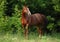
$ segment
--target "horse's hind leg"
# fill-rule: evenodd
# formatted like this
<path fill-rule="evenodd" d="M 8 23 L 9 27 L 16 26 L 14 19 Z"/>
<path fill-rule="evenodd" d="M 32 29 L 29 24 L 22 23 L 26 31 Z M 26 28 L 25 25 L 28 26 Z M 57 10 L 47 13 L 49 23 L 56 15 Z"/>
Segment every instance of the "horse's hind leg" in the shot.
<path fill-rule="evenodd" d="M 41 38 L 43 33 L 42 34 L 42 29 L 39 27 L 37 27 L 37 29 L 39 34 L 39 38 Z"/>

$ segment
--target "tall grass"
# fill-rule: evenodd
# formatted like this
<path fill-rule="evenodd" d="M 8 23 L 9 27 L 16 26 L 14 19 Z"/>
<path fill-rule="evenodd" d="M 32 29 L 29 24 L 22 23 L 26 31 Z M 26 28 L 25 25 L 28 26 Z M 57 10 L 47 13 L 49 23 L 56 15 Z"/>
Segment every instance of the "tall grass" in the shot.
<path fill-rule="evenodd" d="M 18 33 L 16 34 L 10 34 L 9 33 L 2 35 L 0 33 L 0 42 L 60 42 L 60 34 L 58 33 L 57 33 L 50 35 L 45 35 L 41 37 L 43 38 L 39 39 L 38 35 L 32 34 L 29 35 L 29 40 L 24 39 L 24 36 Z"/>

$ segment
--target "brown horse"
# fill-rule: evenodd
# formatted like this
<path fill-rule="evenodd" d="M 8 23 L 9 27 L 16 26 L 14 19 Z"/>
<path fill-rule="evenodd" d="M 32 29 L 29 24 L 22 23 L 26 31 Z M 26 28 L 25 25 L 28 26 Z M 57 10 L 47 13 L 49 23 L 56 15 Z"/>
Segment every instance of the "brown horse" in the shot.
<path fill-rule="evenodd" d="M 34 25 L 37 27 L 38 32 L 41 37 L 43 33 L 42 30 L 43 26 L 44 27 L 46 19 L 45 15 L 37 13 L 31 15 L 31 12 L 30 12 L 28 7 L 27 6 L 23 6 L 22 13 L 22 27 L 26 30 L 24 31 L 26 39 L 28 36 L 28 27 Z"/>

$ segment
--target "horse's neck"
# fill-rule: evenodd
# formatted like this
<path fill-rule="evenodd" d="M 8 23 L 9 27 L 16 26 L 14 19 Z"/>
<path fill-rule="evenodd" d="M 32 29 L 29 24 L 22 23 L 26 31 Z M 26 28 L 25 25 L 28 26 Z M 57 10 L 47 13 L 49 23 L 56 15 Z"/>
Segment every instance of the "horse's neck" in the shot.
<path fill-rule="evenodd" d="M 31 15 L 31 13 L 28 7 L 27 9 L 28 11 L 28 15 Z"/>

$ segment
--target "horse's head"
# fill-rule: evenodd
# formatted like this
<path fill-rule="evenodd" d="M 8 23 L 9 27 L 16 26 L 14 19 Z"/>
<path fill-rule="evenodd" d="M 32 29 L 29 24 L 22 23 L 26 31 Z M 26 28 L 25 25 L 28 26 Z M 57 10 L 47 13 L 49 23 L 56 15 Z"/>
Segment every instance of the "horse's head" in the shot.
<path fill-rule="evenodd" d="M 23 6 L 23 8 L 22 13 L 25 14 L 27 13 L 27 6 Z"/>
<path fill-rule="evenodd" d="M 23 6 L 22 14 L 25 15 L 31 15 L 31 12 L 30 12 L 28 7 L 27 6 Z"/>

